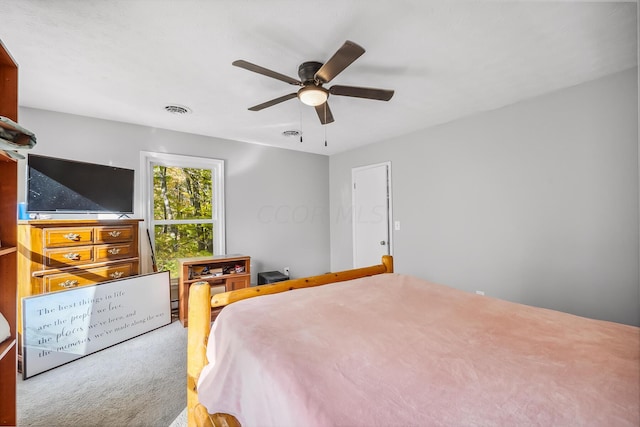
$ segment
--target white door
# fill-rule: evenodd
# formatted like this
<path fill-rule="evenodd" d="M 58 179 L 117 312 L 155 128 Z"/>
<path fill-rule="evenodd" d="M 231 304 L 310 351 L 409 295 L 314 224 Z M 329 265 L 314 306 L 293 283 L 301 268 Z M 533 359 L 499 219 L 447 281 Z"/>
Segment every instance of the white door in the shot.
<path fill-rule="evenodd" d="M 353 211 L 352 215 L 353 233 L 353 260 L 354 268 L 380 264 L 382 255 L 391 255 L 391 235 L 390 231 L 391 209 L 390 178 L 391 166 L 389 162 L 379 164 L 371 165 L 352 169 L 352 197 Z"/>

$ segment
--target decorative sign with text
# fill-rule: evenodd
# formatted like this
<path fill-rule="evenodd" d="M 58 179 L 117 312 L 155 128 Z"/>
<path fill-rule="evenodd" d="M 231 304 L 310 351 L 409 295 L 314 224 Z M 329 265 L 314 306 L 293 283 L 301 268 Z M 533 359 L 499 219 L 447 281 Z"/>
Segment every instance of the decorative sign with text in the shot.
<path fill-rule="evenodd" d="M 171 319 L 170 294 L 170 277 L 168 271 L 132 277 L 69 290 L 22 298 L 23 350 L 23 375 L 24 379 L 103 349 L 170 323 Z"/>

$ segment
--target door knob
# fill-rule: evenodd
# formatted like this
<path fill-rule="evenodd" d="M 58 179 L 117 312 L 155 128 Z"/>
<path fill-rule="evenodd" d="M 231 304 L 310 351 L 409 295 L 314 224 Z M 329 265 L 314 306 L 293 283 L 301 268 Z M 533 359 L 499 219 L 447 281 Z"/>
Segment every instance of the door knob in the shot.
<path fill-rule="evenodd" d="M 382 246 L 386 245 L 386 241 L 382 240 L 381 242 L 380 240 L 380 245 L 384 245 Z"/>

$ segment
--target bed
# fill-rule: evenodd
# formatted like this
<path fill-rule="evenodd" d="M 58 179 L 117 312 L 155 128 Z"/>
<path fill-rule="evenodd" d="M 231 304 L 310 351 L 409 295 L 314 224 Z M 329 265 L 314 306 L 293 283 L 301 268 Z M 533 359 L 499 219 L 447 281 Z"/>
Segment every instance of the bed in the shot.
<path fill-rule="evenodd" d="M 188 425 L 254 426 L 403 425 L 557 425 L 640 426 L 640 328 L 480 296 L 394 272 L 392 257 L 385 257 L 381 265 L 278 283 L 210 296 L 206 283 L 190 289 L 188 344 Z M 210 308 L 227 306 L 220 313 L 211 328 Z"/>

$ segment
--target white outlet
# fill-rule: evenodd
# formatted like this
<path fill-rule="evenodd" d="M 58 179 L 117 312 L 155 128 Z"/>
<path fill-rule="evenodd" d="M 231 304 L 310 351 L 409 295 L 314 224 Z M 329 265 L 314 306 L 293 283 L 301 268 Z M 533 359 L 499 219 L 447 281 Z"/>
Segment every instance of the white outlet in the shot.
<path fill-rule="evenodd" d="M 400 229 L 400 221 L 395 221 L 394 223 L 394 227 L 396 231 L 399 231 Z"/>
<path fill-rule="evenodd" d="M 288 268 L 290 267 L 284 267 L 283 272 L 286 276 L 289 276 L 290 269 Z"/>
<path fill-rule="evenodd" d="M 475 293 L 479 295 L 485 295 L 485 292 L 480 290 L 476 290 Z"/>

